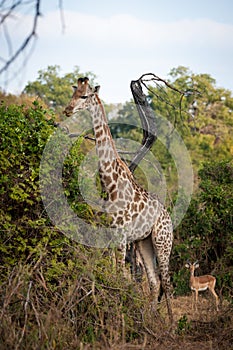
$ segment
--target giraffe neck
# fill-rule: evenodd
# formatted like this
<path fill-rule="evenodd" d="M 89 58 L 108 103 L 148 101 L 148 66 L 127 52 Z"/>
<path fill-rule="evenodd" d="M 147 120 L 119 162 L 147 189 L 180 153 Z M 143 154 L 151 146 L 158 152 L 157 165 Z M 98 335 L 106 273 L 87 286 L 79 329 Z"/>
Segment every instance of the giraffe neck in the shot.
<path fill-rule="evenodd" d="M 120 195 L 121 188 L 123 185 L 124 191 L 128 186 L 133 194 L 134 179 L 130 171 L 126 165 L 121 159 L 118 154 L 117 150 L 108 125 L 105 113 L 104 108 L 98 96 L 99 95 L 93 95 L 91 104 L 89 107 L 89 111 L 92 116 L 93 127 L 95 135 L 96 141 L 96 153 L 98 157 L 99 165 L 99 173 L 102 186 L 103 190 L 108 194 L 110 201 L 114 202 Z"/>
<path fill-rule="evenodd" d="M 93 127 L 96 140 L 96 152 L 99 159 L 100 166 L 108 162 L 112 162 L 116 160 L 116 159 L 120 159 L 113 140 L 107 121 L 103 105 L 97 94 L 92 97 L 93 101 L 89 109 L 91 113 L 93 123 Z"/>

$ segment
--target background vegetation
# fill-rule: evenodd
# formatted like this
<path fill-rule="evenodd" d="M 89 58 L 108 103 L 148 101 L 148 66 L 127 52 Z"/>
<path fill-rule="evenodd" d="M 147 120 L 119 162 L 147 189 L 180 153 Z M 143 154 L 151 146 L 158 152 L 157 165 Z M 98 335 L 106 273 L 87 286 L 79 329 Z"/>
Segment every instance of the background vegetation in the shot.
<path fill-rule="evenodd" d="M 37 81 L 28 84 L 22 96 L 7 96 L 1 93 L 0 117 L 1 142 L 0 147 L 1 184 L 0 231 L 0 272 L 1 276 L 0 349 L 156 349 L 178 349 L 185 346 L 189 350 L 211 345 L 213 349 L 228 349 L 232 343 L 233 251 L 233 166 L 232 162 L 233 144 L 232 138 L 233 128 L 233 98 L 230 91 L 216 87 L 214 79 L 206 74 L 195 75 L 185 67 L 179 67 L 170 71 L 170 82 L 179 90 L 199 91 L 194 95 L 188 94 L 183 100 L 182 114 L 172 106 L 179 106 L 179 97 L 167 88 L 151 87 L 149 97 L 153 109 L 171 121 L 180 133 L 191 155 L 195 177 L 195 191 L 185 217 L 175 232 L 175 239 L 171 262 L 171 275 L 174 287 L 173 306 L 176 324 L 171 335 L 167 333 L 169 327 L 164 302 L 160 304 L 158 315 L 150 304 L 146 280 L 140 283 L 126 281 L 120 271 L 116 271 L 110 252 L 82 246 L 70 240 L 53 225 L 46 213 L 40 196 L 39 179 L 39 168 L 44 147 L 55 129 L 54 121 L 61 121 L 61 111 L 70 98 L 71 87 L 81 73 L 77 67 L 73 73 L 63 77 L 59 76 L 59 67 L 55 66 L 40 72 Z M 80 217 L 95 223 L 95 213 L 84 201 L 77 186 L 78 167 L 84 154 L 90 147 L 90 141 L 75 142 L 65 163 L 64 174 L 64 186 L 69 202 Z M 221 312 L 216 314 L 209 295 L 200 302 L 198 314 L 190 310 L 191 298 L 188 284 L 189 274 L 184 266 L 187 259 L 200 261 L 199 274 L 212 273 L 217 277 L 217 292 L 221 299 Z M 114 137 L 122 136 L 140 141 L 142 136 L 139 128 L 129 128 L 129 124 L 138 118 L 135 107 L 131 101 L 121 106 L 106 106 L 107 113 L 112 116 L 117 128 L 112 128 Z M 169 153 L 169 147 L 165 147 L 158 141 L 153 147 L 153 152 L 160 163 L 167 178 L 169 196 L 168 207 L 175 200 L 177 191 L 175 168 Z M 138 171 L 136 179 L 146 186 L 144 177 Z M 85 73 L 95 81 L 95 74 Z M 162 100 L 155 97 L 160 93 L 164 94 Z M 165 104 L 165 100 L 171 101 L 171 108 Z"/>

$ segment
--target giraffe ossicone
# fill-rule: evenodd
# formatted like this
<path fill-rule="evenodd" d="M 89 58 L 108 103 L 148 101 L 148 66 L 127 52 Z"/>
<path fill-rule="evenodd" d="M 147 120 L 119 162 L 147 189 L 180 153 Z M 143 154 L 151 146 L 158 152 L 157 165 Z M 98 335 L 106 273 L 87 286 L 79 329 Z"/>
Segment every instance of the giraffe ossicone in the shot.
<path fill-rule="evenodd" d="M 108 125 L 103 105 L 98 95 L 100 86 L 94 87 L 90 86 L 88 78 L 79 78 L 77 87 L 74 88 L 74 92 L 70 102 L 63 112 L 67 117 L 71 116 L 80 110 L 87 110 L 91 113 L 93 127 L 96 140 L 96 153 L 98 157 L 99 165 L 99 174 L 103 190 L 107 193 L 107 199 L 105 205 L 106 211 L 111 217 L 111 227 L 116 229 L 115 233 L 120 235 L 119 244 L 122 251 L 122 264 L 125 260 L 126 244 L 131 241 L 134 241 L 143 262 L 147 275 L 151 290 L 158 294 L 160 281 L 154 263 L 154 259 L 156 256 L 161 276 L 162 287 L 164 289 L 169 315 L 172 320 L 172 313 L 169 296 L 170 290 L 169 262 L 173 241 L 173 228 L 171 219 L 169 214 L 156 195 L 150 193 L 138 185 L 128 167 L 121 159 L 118 153 Z"/>

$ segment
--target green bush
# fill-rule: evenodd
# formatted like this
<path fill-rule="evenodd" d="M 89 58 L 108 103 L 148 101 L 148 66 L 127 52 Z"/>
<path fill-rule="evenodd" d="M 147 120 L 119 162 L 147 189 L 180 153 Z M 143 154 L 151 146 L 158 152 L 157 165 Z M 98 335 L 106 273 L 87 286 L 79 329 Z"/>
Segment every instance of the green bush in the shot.
<path fill-rule="evenodd" d="M 54 130 L 52 116 L 46 111 L 35 101 L 31 106 L 0 105 L 0 131 L 1 135 L 0 154 L 0 165 L 1 169 L 0 182 L 1 199 L 0 220 L 0 227 L 1 233 L 0 240 L 0 245 L 1 265 L 13 266 L 21 260 L 25 260 L 32 254 L 39 251 L 48 241 L 51 233 L 48 225 L 48 220 L 43 209 L 39 188 L 39 166 L 43 150 L 48 138 Z"/>
<path fill-rule="evenodd" d="M 217 287 L 227 298 L 232 298 L 233 260 L 233 199 L 232 195 L 233 191 L 233 166 L 230 161 L 214 162 L 204 164 L 202 168 L 199 172 L 200 181 L 199 190 L 194 194 L 188 210 L 185 217 L 175 233 L 176 241 L 173 252 L 174 260 L 176 263 L 174 267 L 177 285 L 182 284 L 182 277 L 180 271 L 184 266 L 187 259 L 200 261 L 200 274 L 213 273 L 217 278 Z"/>
<path fill-rule="evenodd" d="M 140 329 L 142 324 L 141 313 L 142 302 L 132 285 L 124 286 L 124 279 L 122 274 L 113 271 L 112 259 L 108 252 L 84 247 L 70 240 L 52 225 L 43 206 L 40 190 L 39 172 L 43 152 L 49 138 L 54 131 L 53 117 L 36 102 L 30 106 L 0 105 L 0 129 L 2 140 L 0 147 L 1 185 L 0 234 L 0 271 L 1 281 L 0 288 L 2 299 L 0 322 L 0 342 L 7 348 L 18 348 L 23 349 L 34 348 L 36 343 L 39 349 L 54 348 L 58 349 L 77 348 L 83 343 L 91 343 L 96 344 L 108 338 L 108 342 L 118 342 L 120 333 L 123 342 L 144 336 Z M 64 162 L 63 186 L 71 207 L 83 218 L 90 221 L 94 217 L 87 205 L 81 201 L 77 185 L 78 167 L 82 159 L 79 141 L 74 143 Z M 59 142 L 65 138 L 57 132 Z M 13 330 L 9 338 L 9 329 Z M 56 149 L 49 150 L 56 153 Z"/>

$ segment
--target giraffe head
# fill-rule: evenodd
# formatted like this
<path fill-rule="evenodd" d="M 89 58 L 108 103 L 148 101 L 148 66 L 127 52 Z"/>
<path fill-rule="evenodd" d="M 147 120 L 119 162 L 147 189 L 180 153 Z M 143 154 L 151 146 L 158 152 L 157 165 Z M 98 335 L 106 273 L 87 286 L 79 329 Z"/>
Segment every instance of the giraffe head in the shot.
<path fill-rule="evenodd" d="M 98 93 L 100 86 L 97 86 L 93 88 L 89 85 L 89 80 L 86 76 L 85 78 L 79 78 L 77 82 L 77 86 L 73 86 L 74 91 L 71 99 L 68 105 L 65 109 L 63 113 L 68 117 L 70 116 L 79 110 L 88 109 L 89 106 L 91 101 L 90 100 L 91 97 Z"/>

